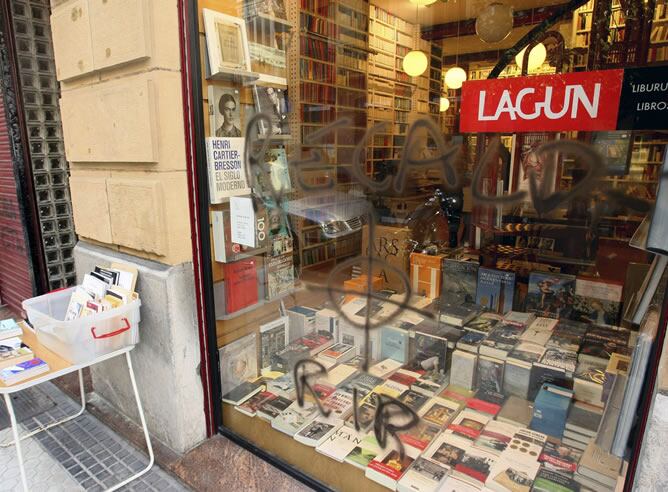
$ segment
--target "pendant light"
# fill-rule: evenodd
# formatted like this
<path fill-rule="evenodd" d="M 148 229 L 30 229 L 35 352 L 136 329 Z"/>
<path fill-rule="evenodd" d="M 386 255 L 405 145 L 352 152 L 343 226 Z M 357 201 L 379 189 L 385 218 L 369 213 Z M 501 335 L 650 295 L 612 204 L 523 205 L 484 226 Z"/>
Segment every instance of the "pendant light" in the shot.
<path fill-rule="evenodd" d="M 496 43 L 501 41 L 508 37 L 513 27 L 513 8 L 502 3 L 495 2 L 488 5 L 478 16 L 475 23 L 475 27 L 476 33 L 481 40 L 487 43 Z"/>
<path fill-rule="evenodd" d="M 448 98 L 444 96 L 441 96 L 440 99 L 439 112 L 444 112 L 448 110 L 450 106 L 450 103 Z"/>
<path fill-rule="evenodd" d="M 405 73 L 412 77 L 416 77 L 422 75 L 427 70 L 429 62 L 426 54 L 419 49 L 415 49 L 407 53 L 403 59 L 402 63 L 402 67 Z M 416 4 L 416 22 L 415 26 L 416 32 L 416 38 L 419 44 L 420 36 L 418 18 L 418 6 L 420 5 L 417 1 Z"/>
<path fill-rule="evenodd" d="M 462 68 L 458 66 L 458 54 L 459 48 L 460 26 L 460 22 L 461 21 L 457 20 L 457 30 L 456 51 L 456 55 L 455 66 L 447 70 L 444 76 L 444 81 L 446 86 L 451 89 L 459 89 L 467 78 L 467 74 Z"/>

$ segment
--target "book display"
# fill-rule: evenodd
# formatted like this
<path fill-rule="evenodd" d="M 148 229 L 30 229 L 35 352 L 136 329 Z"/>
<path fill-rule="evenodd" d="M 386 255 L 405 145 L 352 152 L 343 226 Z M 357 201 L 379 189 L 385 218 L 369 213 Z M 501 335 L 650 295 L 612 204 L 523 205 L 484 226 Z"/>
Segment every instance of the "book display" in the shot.
<path fill-rule="evenodd" d="M 613 490 L 623 484 L 637 444 L 635 431 L 646 402 L 642 390 L 652 370 L 660 333 L 663 209 L 655 204 L 665 170 L 667 134 L 659 130 L 607 128 L 595 121 L 581 130 L 559 126 L 567 112 L 574 126 L 611 90 L 590 100 L 588 88 L 551 89 L 570 77 L 616 66 L 620 48 L 633 30 L 622 5 L 613 1 L 607 22 L 593 22 L 603 7 L 595 0 L 580 6 L 534 42 L 547 52 L 541 57 L 521 52 L 496 69 L 500 56 L 524 35 L 516 32 L 501 45 L 480 44 L 476 13 L 453 10 L 441 18 L 442 1 L 428 8 L 370 0 L 209 0 L 200 22 L 204 96 L 207 191 L 215 334 L 221 429 L 335 490 L 466 491 Z M 647 56 L 659 59 L 665 3 L 654 4 Z M 516 9 L 515 23 L 527 31 L 553 14 Z M 460 66 L 467 79 L 461 88 L 443 73 Z M 483 133 L 460 130 L 477 114 Z M 591 48 L 594 36 L 605 36 L 610 51 Z M 605 125 L 622 120 L 633 103 L 627 102 Z M 9 352 L 16 358 L 24 348 L 14 341 Z M 506 116 L 516 128 L 496 128 Z M 409 63 L 413 54 L 420 62 L 421 73 Z M 474 104 L 466 91 L 493 87 L 476 93 Z M 528 86 L 532 80 L 547 81 L 537 89 Z"/>

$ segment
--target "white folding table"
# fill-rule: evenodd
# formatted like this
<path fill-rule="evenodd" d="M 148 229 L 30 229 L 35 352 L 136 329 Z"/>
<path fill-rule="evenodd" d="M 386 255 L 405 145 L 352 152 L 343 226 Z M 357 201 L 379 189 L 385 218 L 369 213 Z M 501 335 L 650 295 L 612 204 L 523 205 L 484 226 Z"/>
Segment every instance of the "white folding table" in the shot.
<path fill-rule="evenodd" d="M 29 491 L 21 448 L 21 441 L 36 434 L 69 421 L 79 416 L 85 411 L 86 401 L 82 369 L 116 357 L 125 356 L 137 406 L 143 429 L 149 456 L 149 463 L 144 469 L 108 489 L 109 492 L 116 490 L 149 471 L 154 463 L 154 455 L 139 395 L 131 359 L 130 353 L 134 346 L 130 346 L 98 357 L 88 362 L 81 364 L 72 364 L 40 344 L 33 330 L 24 323 L 19 323 L 23 330 L 23 342 L 29 346 L 36 356 L 45 361 L 49 366 L 49 371 L 19 383 L 11 385 L 6 385 L 0 381 L 0 394 L 2 394 L 9 413 L 14 440 L 0 445 L 4 447 L 15 445 L 17 453 L 23 488 L 25 492 Z M 81 401 L 81 409 L 75 414 L 19 437 L 19 430 L 11 399 L 11 394 L 74 372 L 78 372 Z"/>

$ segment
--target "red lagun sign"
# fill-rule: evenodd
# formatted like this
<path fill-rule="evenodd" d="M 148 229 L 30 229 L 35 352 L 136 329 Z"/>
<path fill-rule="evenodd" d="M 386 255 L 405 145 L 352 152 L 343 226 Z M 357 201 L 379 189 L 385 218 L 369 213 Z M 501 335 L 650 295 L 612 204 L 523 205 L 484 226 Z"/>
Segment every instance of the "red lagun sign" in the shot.
<path fill-rule="evenodd" d="M 460 132 L 504 132 L 567 131 L 572 130 L 589 131 L 616 130 L 624 70 L 611 70 L 487 80 L 468 81 L 463 84 L 461 99 Z"/>

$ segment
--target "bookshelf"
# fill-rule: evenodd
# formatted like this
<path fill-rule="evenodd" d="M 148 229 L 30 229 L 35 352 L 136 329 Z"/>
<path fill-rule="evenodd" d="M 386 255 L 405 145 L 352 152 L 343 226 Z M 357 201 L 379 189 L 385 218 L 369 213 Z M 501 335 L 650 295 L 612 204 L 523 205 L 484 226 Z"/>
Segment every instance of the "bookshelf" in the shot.
<path fill-rule="evenodd" d="M 648 62 L 658 62 L 668 60 L 668 0 L 657 0 L 651 25 L 650 44 L 648 51 Z"/>
<path fill-rule="evenodd" d="M 367 75 L 369 54 L 369 3 L 364 0 L 302 0 L 298 2 L 288 2 L 288 20 L 298 26 L 298 39 L 288 47 L 289 87 L 293 111 L 290 116 L 290 124 L 293 131 L 293 150 L 304 159 L 309 158 L 313 150 L 319 151 L 328 167 L 319 169 L 302 167 L 307 184 L 318 186 L 332 180 L 339 191 L 346 191 L 356 187 L 350 171 L 355 144 L 363 138 L 367 123 L 368 82 Z M 297 249 L 302 270 L 325 266 L 358 252 L 361 245 L 361 234 L 355 233 L 345 238 L 350 241 L 328 240 L 323 236 L 318 225 L 303 218 L 295 217 L 293 223 L 299 245 Z M 309 137 L 341 118 L 349 118 L 350 124 L 328 133 L 315 141 Z"/>

